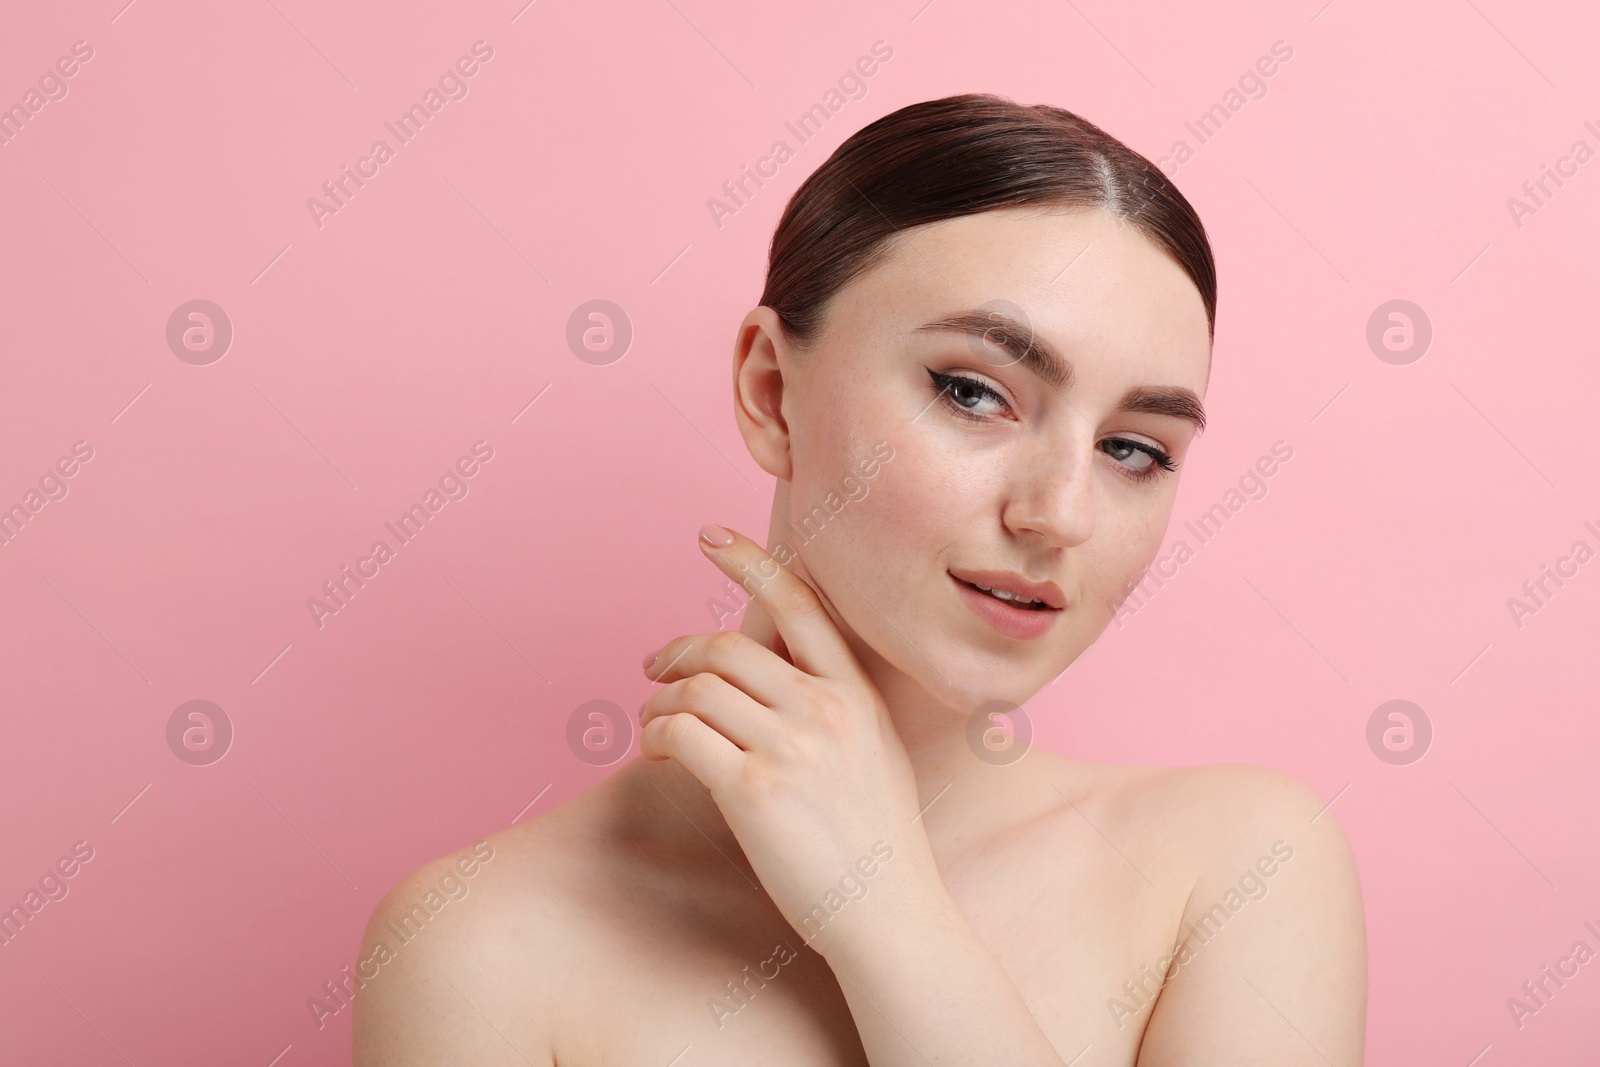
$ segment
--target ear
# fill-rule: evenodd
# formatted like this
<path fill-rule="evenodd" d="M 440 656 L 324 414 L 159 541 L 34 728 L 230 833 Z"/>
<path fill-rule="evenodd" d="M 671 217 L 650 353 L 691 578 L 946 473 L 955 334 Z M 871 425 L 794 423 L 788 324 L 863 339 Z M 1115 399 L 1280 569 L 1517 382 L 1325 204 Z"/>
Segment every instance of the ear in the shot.
<path fill-rule="evenodd" d="M 781 410 L 784 397 L 784 368 L 793 366 L 793 354 L 777 314 L 771 307 L 759 306 L 750 311 L 742 322 L 736 339 L 733 363 L 733 394 L 736 421 L 750 453 L 763 470 L 779 479 L 788 480 L 792 477 L 789 431 Z"/>

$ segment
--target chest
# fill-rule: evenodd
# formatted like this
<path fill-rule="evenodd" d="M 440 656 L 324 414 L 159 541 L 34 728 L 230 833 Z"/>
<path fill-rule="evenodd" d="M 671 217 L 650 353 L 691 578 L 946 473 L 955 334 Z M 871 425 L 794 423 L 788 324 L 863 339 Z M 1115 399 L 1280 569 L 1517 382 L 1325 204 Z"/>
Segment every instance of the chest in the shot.
<path fill-rule="evenodd" d="M 732 878 L 717 878 L 714 888 L 666 893 L 644 905 L 634 899 L 629 920 L 608 925 L 574 985 L 575 998 L 555 1050 L 557 1064 L 568 1065 L 632 1062 L 691 1065 L 762 1064 L 818 1066 L 867 1063 L 847 1002 L 831 969 L 783 920 L 762 894 Z M 1103 856 L 1077 850 L 982 856 L 942 871 L 947 887 L 984 944 L 993 952 L 1062 1058 L 1070 1061 L 1091 1044 L 1098 1064 L 1133 1064 L 1160 980 L 1160 963 L 1172 950 L 1187 887 L 1156 885 L 1112 849 L 1102 846 Z"/>

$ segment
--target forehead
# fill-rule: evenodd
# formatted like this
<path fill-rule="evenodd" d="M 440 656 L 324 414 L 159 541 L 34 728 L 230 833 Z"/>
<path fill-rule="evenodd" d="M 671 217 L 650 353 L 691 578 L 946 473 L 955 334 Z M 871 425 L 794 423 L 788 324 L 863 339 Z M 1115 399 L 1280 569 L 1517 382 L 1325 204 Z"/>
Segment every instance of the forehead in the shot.
<path fill-rule="evenodd" d="M 1079 364 L 1105 356 L 1134 375 L 1203 390 L 1209 371 L 1211 345 L 1203 301 L 1189 276 L 1167 253 L 1128 223 L 1099 210 L 1028 207 L 996 210 L 911 228 L 888 240 L 883 258 L 839 293 L 829 316 L 829 329 L 848 323 L 853 334 L 866 329 L 882 339 L 911 333 L 919 326 L 963 310 L 1007 304 L 1024 312 L 1031 330 Z"/>

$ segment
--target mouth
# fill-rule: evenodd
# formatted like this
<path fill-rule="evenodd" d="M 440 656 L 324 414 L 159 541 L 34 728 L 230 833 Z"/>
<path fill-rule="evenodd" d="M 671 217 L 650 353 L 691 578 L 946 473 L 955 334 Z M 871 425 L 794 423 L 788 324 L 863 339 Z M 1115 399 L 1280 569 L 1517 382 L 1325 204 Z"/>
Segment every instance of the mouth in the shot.
<path fill-rule="evenodd" d="M 990 578 L 996 585 L 969 580 L 948 572 L 959 594 L 973 611 L 1002 634 L 1021 639 L 1037 638 L 1047 632 L 1064 610 L 1064 602 L 1053 586 L 1043 587 L 1034 586 L 1032 594 L 1020 589 L 1005 587 L 1026 583 Z"/>
<path fill-rule="evenodd" d="M 986 594 L 1017 609 L 1034 611 L 1047 610 L 1055 610 L 1048 607 L 1041 599 L 1026 597 L 1019 594 L 1010 593 L 1002 589 L 989 587 L 957 578 L 956 581 L 971 588 Z"/>
<path fill-rule="evenodd" d="M 1066 606 L 1065 596 L 1055 583 L 1030 581 L 1013 572 L 952 569 L 948 572 L 953 579 L 1001 601 L 1020 608 L 1032 610 L 1050 609 L 1059 610 Z"/>

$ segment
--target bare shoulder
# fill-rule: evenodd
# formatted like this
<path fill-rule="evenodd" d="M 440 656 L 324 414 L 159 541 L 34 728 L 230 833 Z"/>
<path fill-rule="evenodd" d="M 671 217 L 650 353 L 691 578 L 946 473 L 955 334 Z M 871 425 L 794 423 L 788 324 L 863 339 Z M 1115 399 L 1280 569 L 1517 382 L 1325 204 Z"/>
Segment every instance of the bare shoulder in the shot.
<path fill-rule="evenodd" d="M 1249 845 L 1260 834 L 1306 836 L 1307 828 L 1317 828 L 1311 832 L 1342 840 L 1342 835 L 1326 801 L 1293 775 L 1268 767 L 1239 763 L 1221 763 L 1182 767 L 1114 767 L 1107 776 L 1108 791 L 1132 818 L 1154 821 L 1173 827 L 1196 846 L 1200 860 L 1233 843 Z"/>
<path fill-rule="evenodd" d="M 448 1062 L 545 1067 L 554 1063 L 549 1039 L 562 1006 L 561 963 L 574 957 L 568 918 L 583 851 L 571 843 L 576 811 L 559 809 L 424 864 L 403 878 L 378 902 L 366 926 L 355 972 L 360 984 L 353 998 L 353 1067 L 401 1067 Z"/>
<path fill-rule="evenodd" d="M 1148 838 L 1165 837 L 1175 861 L 1191 872 L 1193 883 L 1185 920 L 1209 913 L 1213 896 L 1266 896 L 1283 888 L 1282 897 L 1325 897 L 1324 903 L 1354 903 L 1359 918 L 1359 882 L 1352 852 L 1330 804 L 1293 775 L 1267 767 L 1236 762 L 1173 768 L 1119 767 L 1109 777 L 1108 793 L 1127 821 Z M 1294 877 L 1279 877 L 1292 868 Z"/>
<path fill-rule="evenodd" d="M 1175 837 L 1193 873 L 1193 885 L 1139 1057 L 1141 1067 L 1246 1062 L 1358 1064 L 1362 1061 L 1366 994 L 1365 923 L 1358 875 L 1350 846 L 1328 802 L 1292 775 L 1252 764 L 1216 764 L 1149 771 L 1128 779 L 1128 806 Z"/>
<path fill-rule="evenodd" d="M 1199 880 L 1220 863 L 1220 870 L 1230 870 L 1233 860 L 1283 837 L 1293 842 L 1317 838 L 1330 846 L 1344 844 L 1344 838 L 1326 803 L 1294 776 L 1266 767 L 1235 762 L 1181 767 L 1073 763 L 1074 770 L 1084 785 L 1074 803 L 1092 817 L 1095 812 L 1146 848 L 1159 851 L 1167 862 Z"/>

